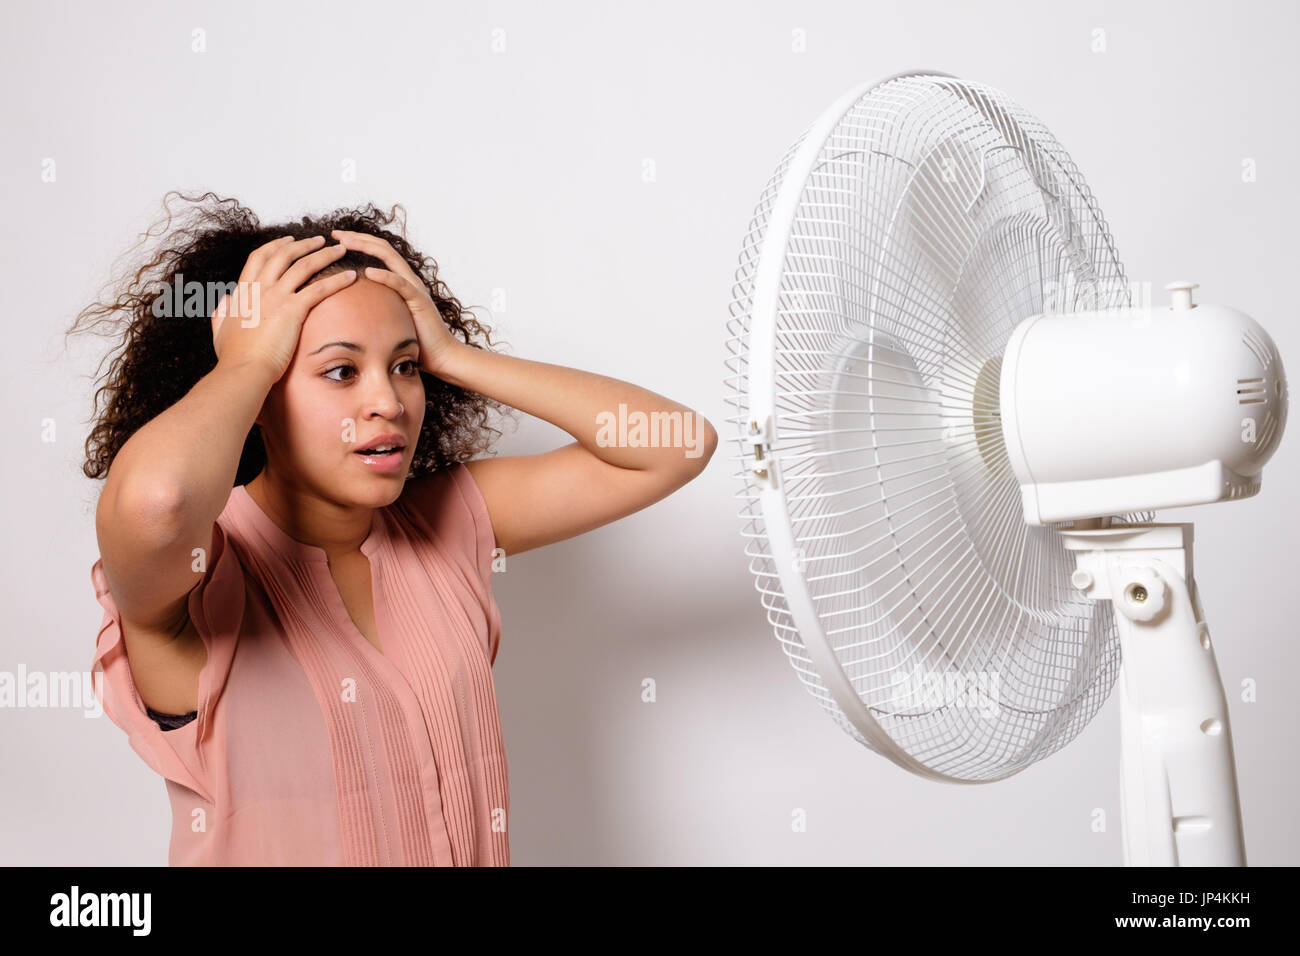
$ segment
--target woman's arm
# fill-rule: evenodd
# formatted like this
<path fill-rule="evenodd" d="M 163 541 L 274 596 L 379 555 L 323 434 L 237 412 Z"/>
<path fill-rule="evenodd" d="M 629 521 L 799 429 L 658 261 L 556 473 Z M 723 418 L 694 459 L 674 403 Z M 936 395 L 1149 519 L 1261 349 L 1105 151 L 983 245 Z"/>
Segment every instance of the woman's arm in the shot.
<path fill-rule="evenodd" d="M 202 575 L 194 566 L 193 548 L 210 548 L 213 524 L 229 498 L 245 440 L 277 375 L 262 362 L 220 363 L 180 400 L 136 431 L 115 456 L 96 510 L 96 526 L 106 578 L 122 616 L 142 629 L 156 630 L 185 624 L 185 596 Z"/>
<path fill-rule="evenodd" d="M 711 424 L 697 412 L 644 388 L 591 372 L 512 357 L 456 342 L 441 350 L 433 374 L 447 382 L 479 393 L 556 425 L 571 434 L 577 442 L 547 453 L 476 460 L 466 463 L 487 504 L 498 546 L 510 555 L 578 535 L 645 508 L 684 485 L 704 469 L 717 446 L 717 433 Z"/>

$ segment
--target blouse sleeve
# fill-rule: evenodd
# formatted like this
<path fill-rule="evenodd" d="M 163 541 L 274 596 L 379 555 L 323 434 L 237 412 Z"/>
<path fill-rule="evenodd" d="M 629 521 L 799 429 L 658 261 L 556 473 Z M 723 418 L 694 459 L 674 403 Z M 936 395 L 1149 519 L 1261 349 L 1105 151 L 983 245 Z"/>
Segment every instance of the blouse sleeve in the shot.
<path fill-rule="evenodd" d="M 401 497 L 405 513 L 413 523 L 431 533 L 446 557 L 460 569 L 465 580 L 469 582 L 484 611 L 488 626 L 487 651 L 490 663 L 494 663 L 499 647 L 501 626 L 499 610 L 492 592 L 493 569 L 496 545 L 495 535 L 485 501 L 468 468 L 458 462 L 429 475 L 410 480 Z"/>
<path fill-rule="evenodd" d="M 121 614 L 109 589 L 100 557 L 92 565 L 91 576 L 96 598 L 103 609 L 92 666 L 92 675 L 96 696 L 108 717 L 128 734 L 130 745 L 156 773 L 189 789 L 210 803 L 215 802 L 205 752 L 211 739 L 213 711 L 228 676 L 244 609 L 244 574 L 236 553 L 221 525 L 216 523 L 205 574 L 188 596 L 189 615 L 206 647 L 207 659 L 200 673 L 197 718 L 179 729 L 164 731 L 149 715 L 132 678 L 121 628 Z"/>

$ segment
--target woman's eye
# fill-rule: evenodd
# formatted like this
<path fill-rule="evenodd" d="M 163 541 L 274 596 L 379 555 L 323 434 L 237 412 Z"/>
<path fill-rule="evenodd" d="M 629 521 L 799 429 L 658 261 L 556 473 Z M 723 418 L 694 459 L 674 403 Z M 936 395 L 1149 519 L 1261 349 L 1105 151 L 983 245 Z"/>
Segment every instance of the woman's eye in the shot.
<path fill-rule="evenodd" d="M 407 377 L 413 377 L 418 375 L 418 364 L 416 360 L 408 359 L 400 363 L 396 368 L 401 369 L 407 366 L 411 368 L 399 373 Z M 335 378 L 331 377 L 333 373 L 342 371 L 355 372 L 355 369 L 351 366 L 346 365 L 333 368 L 322 374 L 332 381 L 341 383 L 355 376 L 349 376 L 345 379 Z"/>

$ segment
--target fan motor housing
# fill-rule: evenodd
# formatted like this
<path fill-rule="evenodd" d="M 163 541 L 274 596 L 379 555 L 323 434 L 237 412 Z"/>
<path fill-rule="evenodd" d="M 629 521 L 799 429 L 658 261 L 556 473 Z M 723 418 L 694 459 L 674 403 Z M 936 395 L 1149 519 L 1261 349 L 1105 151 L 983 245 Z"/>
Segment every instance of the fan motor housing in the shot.
<path fill-rule="evenodd" d="M 1033 525 L 1207 503 L 1252 496 L 1259 491 L 1262 468 L 1279 445 L 1287 416 L 1288 390 L 1283 364 L 1271 337 L 1253 318 L 1233 308 L 1211 304 L 1193 305 L 1176 295 L 1174 305 L 1031 316 L 1015 327 L 1002 359 L 999 398 L 1004 444 L 1020 487 L 1025 521 Z"/>

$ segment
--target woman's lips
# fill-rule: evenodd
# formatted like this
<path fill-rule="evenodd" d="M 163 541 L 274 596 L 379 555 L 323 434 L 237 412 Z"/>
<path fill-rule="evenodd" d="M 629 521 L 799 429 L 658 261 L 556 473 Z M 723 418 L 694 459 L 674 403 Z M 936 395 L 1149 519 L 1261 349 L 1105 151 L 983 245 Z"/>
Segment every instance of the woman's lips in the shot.
<path fill-rule="evenodd" d="M 388 474 L 400 471 L 403 465 L 406 449 L 402 448 L 385 454 L 366 453 L 359 451 L 353 453 L 364 466 L 377 473 Z"/>
<path fill-rule="evenodd" d="M 358 446 L 358 451 L 384 446 L 397 446 L 400 450 L 404 450 L 406 445 L 404 436 L 400 433 L 382 433 L 371 438 Z"/>

